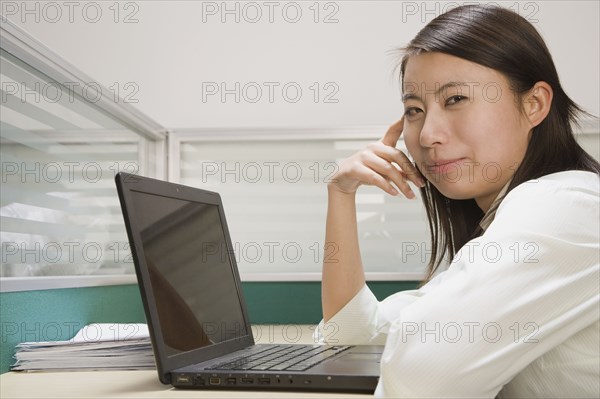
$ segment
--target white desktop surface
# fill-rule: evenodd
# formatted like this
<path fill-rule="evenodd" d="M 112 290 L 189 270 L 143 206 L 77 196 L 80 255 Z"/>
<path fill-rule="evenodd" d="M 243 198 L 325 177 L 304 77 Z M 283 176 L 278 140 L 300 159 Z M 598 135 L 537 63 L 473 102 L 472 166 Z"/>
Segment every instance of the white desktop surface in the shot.
<path fill-rule="evenodd" d="M 350 398 L 373 397 L 368 395 L 342 393 L 326 393 L 291 391 L 275 391 L 209 390 L 193 390 L 177 389 L 160 383 L 156 370 L 123 370 L 115 371 L 40 372 L 11 372 L 0 375 L 0 398 L 155 398 L 312 398 Z M 314 343 L 312 336 L 315 326 L 300 326 L 281 325 L 277 326 L 253 326 L 258 343 L 294 343 L 307 344 Z M 258 327 L 263 334 L 256 334 Z"/>

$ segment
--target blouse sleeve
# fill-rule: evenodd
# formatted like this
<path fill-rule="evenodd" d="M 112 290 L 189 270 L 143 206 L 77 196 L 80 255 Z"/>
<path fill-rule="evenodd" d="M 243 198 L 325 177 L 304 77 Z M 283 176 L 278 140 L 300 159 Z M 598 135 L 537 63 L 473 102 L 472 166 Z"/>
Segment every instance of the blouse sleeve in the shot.
<path fill-rule="evenodd" d="M 442 278 L 444 271 L 420 289 L 402 291 L 392 295 L 379 302 L 366 284 L 362 288 L 347 304 L 326 323 L 322 319 L 315 331 L 314 341 L 333 345 L 339 344 L 348 345 L 384 345 L 391 322 L 397 317 L 398 311 L 411 304 L 435 287 Z"/>
<path fill-rule="evenodd" d="M 427 292 L 406 305 L 389 312 L 388 335 L 381 363 L 381 377 L 375 395 L 399 398 L 435 397 L 492 398 L 527 365 L 583 329 L 599 320 L 599 242 L 600 222 L 598 190 L 568 186 L 558 181 L 541 179 L 522 184 L 511 191 L 499 207 L 495 219 L 484 235 L 467 243 L 456 255 L 449 268 Z M 371 299 L 367 311 L 378 312 L 377 304 Z M 369 321 L 365 325 L 374 326 L 377 322 Z"/>

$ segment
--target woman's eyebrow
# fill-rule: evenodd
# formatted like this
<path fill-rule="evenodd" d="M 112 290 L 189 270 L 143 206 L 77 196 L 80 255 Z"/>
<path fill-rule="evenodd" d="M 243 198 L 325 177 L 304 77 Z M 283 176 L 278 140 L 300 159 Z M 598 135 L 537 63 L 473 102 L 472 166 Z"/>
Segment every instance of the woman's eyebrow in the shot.
<path fill-rule="evenodd" d="M 424 90 L 426 95 L 429 94 L 434 94 L 436 99 L 439 98 L 439 94 L 450 87 L 463 86 L 471 86 L 474 84 L 472 83 L 457 81 L 450 81 L 433 91 Z M 419 101 L 423 102 L 423 100 L 420 96 L 416 95 L 413 91 L 402 96 L 402 101 L 403 103 L 411 99 L 419 100 Z M 414 87 L 418 87 L 417 85 L 409 82 L 407 85 Z M 437 86 L 437 81 L 436 84 Z"/>

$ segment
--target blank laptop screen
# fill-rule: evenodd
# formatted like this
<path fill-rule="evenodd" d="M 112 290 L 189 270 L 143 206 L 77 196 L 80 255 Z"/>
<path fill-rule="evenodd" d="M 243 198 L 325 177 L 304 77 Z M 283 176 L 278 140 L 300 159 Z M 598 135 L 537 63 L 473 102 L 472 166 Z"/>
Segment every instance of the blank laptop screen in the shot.
<path fill-rule="evenodd" d="M 230 259 L 234 254 L 228 251 L 218 205 L 187 201 L 179 199 L 132 191 L 133 205 L 130 210 L 141 235 L 145 260 L 149 272 L 165 347 L 170 356 L 247 335 L 246 328 Z"/>

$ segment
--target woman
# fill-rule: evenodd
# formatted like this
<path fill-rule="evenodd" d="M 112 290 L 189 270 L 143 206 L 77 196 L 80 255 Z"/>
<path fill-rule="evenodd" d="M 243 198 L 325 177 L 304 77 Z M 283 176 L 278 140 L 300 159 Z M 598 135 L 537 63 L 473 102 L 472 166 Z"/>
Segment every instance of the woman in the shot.
<path fill-rule="evenodd" d="M 376 396 L 403 397 L 599 397 L 599 164 L 574 141 L 571 125 L 580 109 L 562 90 L 552 58 L 540 35 L 525 19 L 502 7 L 462 6 L 434 19 L 408 44 L 400 67 L 405 115 L 387 131 L 383 139 L 345 160 L 328 188 L 329 197 L 326 236 L 327 247 L 336 255 L 326 253 L 323 269 L 322 300 L 324 320 L 318 329 L 325 342 L 351 344 L 385 344 Z M 433 250 L 427 278 L 418 290 L 400 292 L 379 303 L 365 284 L 358 243 L 354 193 L 361 184 L 375 185 L 391 195 L 414 197 L 408 181 L 419 187 L 429 220 Z M 395 145 L 402 134 L 414 164 Z M 452 262 L 441 268 L 446 257 Z"/>

